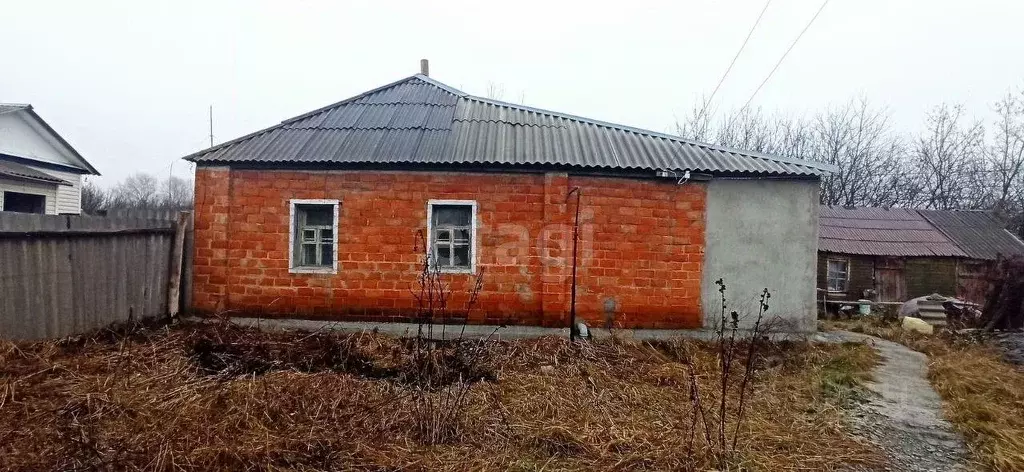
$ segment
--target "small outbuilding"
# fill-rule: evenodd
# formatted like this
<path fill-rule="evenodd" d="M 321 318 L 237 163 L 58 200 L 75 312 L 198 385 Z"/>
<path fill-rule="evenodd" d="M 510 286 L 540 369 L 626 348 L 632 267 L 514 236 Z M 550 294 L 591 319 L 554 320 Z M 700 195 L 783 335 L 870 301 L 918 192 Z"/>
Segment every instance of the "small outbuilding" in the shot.
<path fill-rule="evenodd" d="M 482 283 L 473 312 L 451 314 L 469 323 L 568 327 L 572 284 L 572 238 L 578 208 L 579 251 L 576 288 L 578 316 L 592 327 L 661 328 L 701 328 L 717 319 L 720 306 L 717 279 L 725 279 L 733 308 L 757 313 L 757 297 L 765 286 L 772 290 L 772 312 L 789 320 L 791 331 L 815 329 L 815 272 L 819 179 L 831 166 L 694 142 L 676 136 L 470 95 L 419 73 L 186 157 L 196 164 L 193 308 L 199 312 L 377 322 L 411 321 L 417 305 L 415 289 L 425 260 L 443 274 L 453 293 L 449 306 L 460 307 L 473 284 Z"/>
<path fill-rule="evenodd" d="M 985 274 L 999 257 L 1024 254 L 1024 243 L 1004 228 L 1000 221 L 989 212 L 975 211 L 823 206 L 820 210 L 818 288 L 826 299 L 838 300 L 868 299 L 883 302 L 900 302 L 934 293 L 957 297 L 979 303 L 984 299 L 988 286 Z"/>

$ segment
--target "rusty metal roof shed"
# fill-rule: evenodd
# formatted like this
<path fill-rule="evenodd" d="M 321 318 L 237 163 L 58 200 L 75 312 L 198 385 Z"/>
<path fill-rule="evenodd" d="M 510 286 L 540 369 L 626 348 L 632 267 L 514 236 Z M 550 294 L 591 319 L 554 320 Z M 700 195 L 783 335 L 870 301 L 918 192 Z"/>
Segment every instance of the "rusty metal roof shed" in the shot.
<path fill-rule="evenodd" d="M 988 260 L 996 260 L 999 256 L 1024 255 L 1024 243 L 1004 228 L 1002 223 L 990 212 L 980 211 L 956 211 L 920 210 L 921 215 L 958 245 L 970 258 Z"/>
<path fill-rule="evenodd" d="M 892 256 L 936 256 L 967 257 L 966 253 L 944 234 L 933 226 L 915 210 L 895 208 L 852 208 L 828 206 L 821 206 L 819 214 L 819 250 L 826 252 L 861 255 Z"/>
<path fill-rule="evenodd" d="M 407 164 L 440 166 L 553 167 L 658 171 L 690 171 L 720 174 L 743 174 L 815 177 L 835 170 L 832 165 L 738 150 L 692 141 L 676 136 L 469 95 L 423 75 L 415 75 L 296 117 L 273 126 L 184 157 L 199 164 L 256 164 L 260 165 L 319 164 Z"/>

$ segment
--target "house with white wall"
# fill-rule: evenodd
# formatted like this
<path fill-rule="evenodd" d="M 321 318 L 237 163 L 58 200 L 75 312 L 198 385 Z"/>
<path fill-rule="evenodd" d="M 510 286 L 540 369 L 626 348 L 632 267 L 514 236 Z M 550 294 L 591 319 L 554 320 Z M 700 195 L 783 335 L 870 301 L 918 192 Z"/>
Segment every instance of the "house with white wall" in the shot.
<path fill-rule="evenodd" d="M 31 105 L 0 103 L 0 211 L 48 214 L 80 214 L 82 178 L 86 175 L 99 175 L 98 171 L 36 113 Z"/>

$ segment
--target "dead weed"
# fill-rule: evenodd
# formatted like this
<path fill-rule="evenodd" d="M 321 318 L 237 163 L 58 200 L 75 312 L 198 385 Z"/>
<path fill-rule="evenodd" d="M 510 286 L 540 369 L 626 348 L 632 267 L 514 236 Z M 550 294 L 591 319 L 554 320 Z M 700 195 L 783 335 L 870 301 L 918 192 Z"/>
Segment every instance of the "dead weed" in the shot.
<path fill-rule="evenodd" d="M 438 384 L 488 379 L 466 392 L 465 413 L 444 441 L 426 442 L 417 431 L 424 419 L 416 402 L 445 392 L 429 390 L 430 380 L 404 378 L 411 348 L 405 341 L 384 336 L 241 331 L 232 326 L 188 325 L 153 329 L 123 337 L 75 341 L 73 350 L 60 342 L 0 345 L 0 469 L 9 470 L 400 470 L 704 470 L 715 462 L 710 452 L 699 447 L 687 454 L 688 427 L 693 424 L 687 399 L 689 372 L 658 346 L 625 342 L 572 343 L 553 338 L 488 343 L 480 371 L 430 376 Z M 871 366 L 870 348 L 859 345 L 817 345 L 792 343 L 773 345 L 770 354 L 758 358 L 741 440 L 730 468 L 752 470 L 834 470 L 853 465 L 879 466 L 882 457 L 872 446 L 851 440 L 842 426 L 843 405 L 822 385 L 836 383 L 836 375 L 856 377 Z M 708 345 L 678 340 L 693 354 L 694 376 L 714 380 L 719 368 L 715 352 Z M 454 344 L 439 348 L 436 355 L 462 355 Z M 716 392 L 707 391 L 706 404 L 714 404 Z"/>

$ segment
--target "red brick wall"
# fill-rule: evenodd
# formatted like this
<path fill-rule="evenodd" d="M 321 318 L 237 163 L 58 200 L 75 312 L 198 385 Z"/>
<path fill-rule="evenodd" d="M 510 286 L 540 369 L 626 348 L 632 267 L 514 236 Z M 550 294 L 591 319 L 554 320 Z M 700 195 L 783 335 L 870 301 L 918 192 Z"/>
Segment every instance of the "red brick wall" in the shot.
<path fill-rule="evenodd" d="M 428 199 L 477 200 L 477 271 L 484 278 L 478 302 L 469 316 L 469 322 L 566 326 L 569 312 L 574 197 L 566 203 L 566 193 L 576 185 L 582 189 L 577 299 L 577 313 L 592 326 L 667 328 L 700 328 L 700 285 L 704 246 L 705 184 L 645 181 L 633 179 L 567 176 L 563 173 L 530 174 L 352 171 L 271 171 L 200 167 L 196 174 L 196 219 L 193 302 L 197 312 L 231 311 L 239 315 L 286 316 L 348 320 L 408 321 L 416 304 L 413 296 L 424 255 L 417 235 L 426 233 Z M 338 274 L 289 274 L 289 199 L 339 199 Z M 444 275 L 452 286 L 452 309 L 462 308 L 474 279 L 472 275 Z"/>

